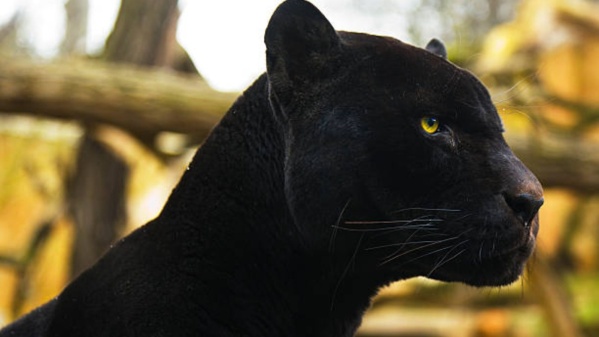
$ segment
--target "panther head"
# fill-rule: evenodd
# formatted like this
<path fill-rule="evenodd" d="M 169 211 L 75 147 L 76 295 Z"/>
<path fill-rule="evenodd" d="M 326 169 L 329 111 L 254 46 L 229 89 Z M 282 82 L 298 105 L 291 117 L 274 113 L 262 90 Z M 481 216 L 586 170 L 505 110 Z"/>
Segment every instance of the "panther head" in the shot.
<path fill-rule="evenodd" d="M 502 123 L 486 89 L 474 75 L 448 61 L 442 44 L 435 39 L 423 50 L 391 38 L 357 33 L 337 32 L 322 14 L 305 0 L 288 0 L 277 9 L 266 30 L 267 68 L 271 106 L 285 133 L 285 190 L 290 210 L 303 235 L 310 237 L 315 249 L 328 250 L 334 245 L 336 252 L 357 256 L 355 263 L 363 272 L 386 276 L 396 279 L 420 275 L 446 281 L 458 281 L 478 286 L 509 284 L 518 278 L 535 245 L 535 238 L 539 227 L 537 212 L 543 202 L 541 184 L 512 152 L 504 140 Z"/>

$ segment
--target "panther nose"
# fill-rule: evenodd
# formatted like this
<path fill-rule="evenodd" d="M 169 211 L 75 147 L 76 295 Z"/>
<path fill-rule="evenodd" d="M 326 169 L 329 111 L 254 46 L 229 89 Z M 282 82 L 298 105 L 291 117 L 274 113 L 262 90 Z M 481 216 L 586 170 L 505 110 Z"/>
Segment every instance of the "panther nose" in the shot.
<path fill-rule="evenodd" d="M 525 227 L 530 226 L 530 224 L 536 215 L 539 209 L 544 203 L 544 199 L 527 193 L 522 193 L 516 195 L 504 194 L 504 198 L 509 206 L 513 211 L 518 218 L 521 219 Z"/>

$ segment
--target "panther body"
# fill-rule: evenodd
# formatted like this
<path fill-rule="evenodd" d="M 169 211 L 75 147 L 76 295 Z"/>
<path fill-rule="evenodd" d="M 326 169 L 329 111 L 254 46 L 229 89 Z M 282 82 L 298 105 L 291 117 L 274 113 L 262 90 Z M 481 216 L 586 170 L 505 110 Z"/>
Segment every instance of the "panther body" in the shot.
<path fill-rule="evenodd" d="M 336 31 L 316 8 L 304 0 L 286 0 L 275 12 L 266 31 L 267 71 L 235 103 L 198 152 L 159 216 L 118 243 L 94 266 L 77 278 L 55 299 L 1 331 L 0 336 L 98 337 L 102 336 L 352 336 L 360 324 L 362 315 L 380 287 L 394 281 L 419 276 L 480 286 L 501 286 L 517 280 L 534 247 L 543 190 L 536 178 L 514 155 L 502 137 L 503 126 L 486 89 L 472 74 L 446 61 L 443 45 L 434 40 L 425 50 L 411 46 L 392 38 Z"/>

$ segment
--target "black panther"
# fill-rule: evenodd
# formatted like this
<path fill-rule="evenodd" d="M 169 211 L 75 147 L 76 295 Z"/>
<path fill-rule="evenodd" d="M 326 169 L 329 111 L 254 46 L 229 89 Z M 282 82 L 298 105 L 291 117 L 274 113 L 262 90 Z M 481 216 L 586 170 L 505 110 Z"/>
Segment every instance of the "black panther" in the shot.
<path fill-rule="evenodd" d="M 503 126 L 484 86 L 472 74 L 447 61 L 444 46 L 435 39 L 424 50 L 388 37 L 337 31 L 317 9 L 305 0 L 286 0 L 275 10 L 265 34 L 267 71 L 240 96 L 197 153 L 159 216 L 117 243 L 103 258 L 64 289 L 56 298 L 2 330 L 0 336 L 78 337 L 124 336 L 353 336 L 377 289 L 391 282 L 417 276 L 478 286 L 501 286 L 516 281 L 533 249 L 538 228 L 537 211 L 543 202 L 542 189 L 534 175 L 518 160 L 503 140 Z"/>

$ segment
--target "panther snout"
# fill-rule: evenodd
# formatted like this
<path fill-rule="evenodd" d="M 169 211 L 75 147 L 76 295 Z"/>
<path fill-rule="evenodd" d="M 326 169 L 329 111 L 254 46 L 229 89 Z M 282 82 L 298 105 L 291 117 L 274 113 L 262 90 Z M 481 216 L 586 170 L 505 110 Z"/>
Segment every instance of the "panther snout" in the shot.
<path fill-rule="evenodd" d="M 544 198 L 528 193 L 522 193 L 513 195 L 505 192 L 504 196 L 505 200 L 508 205 L 512 210 L 516 216 L 521 220 L 525 227 L 529 226 L 537 214 L 540 208 L 544 202 Z"/>

